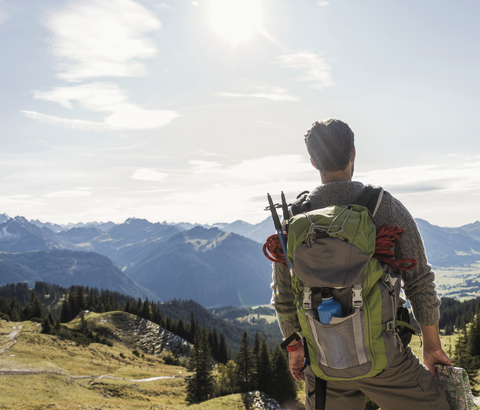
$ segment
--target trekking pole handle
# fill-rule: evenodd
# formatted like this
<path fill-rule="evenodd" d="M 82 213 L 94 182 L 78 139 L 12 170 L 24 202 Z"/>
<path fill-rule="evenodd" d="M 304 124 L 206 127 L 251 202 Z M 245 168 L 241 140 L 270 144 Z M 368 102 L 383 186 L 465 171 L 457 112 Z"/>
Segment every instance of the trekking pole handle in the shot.
<path fill-rule="evenodd" d="M 274 222 L 275 227 L 285 258 L 289 270 L 292 274 L 292 269 L 288 259 L 287 252 L 287 246 L 280 221 L 277 213 L 276 208 L 270 195 L 267 192 L 267 197 L 269 204 L 269 210 L 270 210 L 272 214 L 272 218 Z"/>

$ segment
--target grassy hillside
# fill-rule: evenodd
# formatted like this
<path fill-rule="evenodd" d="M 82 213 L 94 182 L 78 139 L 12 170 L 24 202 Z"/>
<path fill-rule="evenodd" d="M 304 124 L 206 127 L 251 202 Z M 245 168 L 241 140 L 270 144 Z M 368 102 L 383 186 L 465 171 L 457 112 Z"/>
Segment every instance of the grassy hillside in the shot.
<path fill-rule="evenodd" d="M 10 346 L 13 341 L 6 336 L 21 326 L 20 331 L 16 337 L 17 341 L 8 351 L 0 354 L 0 383 L 2 387 L 2 393 L 0 397 L 0 409 L 45 409 L 49 408 L 64 409 L 101 409 L 105 408 L 134 409 L 177 409 L 185 407 L 185 367 L 166 365 L 160 357 L 144 354 L 137 355 L 133 353 L 132 348 L 116 342 L 113 347 L 93 343 L 86 347 L 67 340 L 61 340 L 54 336 L 40 334 L 40 327 L 37 323 L 27 322 L 16 323 L 0 321 L 0 351 Z M 161 378 L 150 381 L 142 381 L 142 379 Z"/>

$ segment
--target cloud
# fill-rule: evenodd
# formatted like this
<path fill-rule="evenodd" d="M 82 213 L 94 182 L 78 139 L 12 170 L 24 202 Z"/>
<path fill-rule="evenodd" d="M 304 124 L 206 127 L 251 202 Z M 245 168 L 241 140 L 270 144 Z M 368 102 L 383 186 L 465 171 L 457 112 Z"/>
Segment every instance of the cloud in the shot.
<path fill-rule="evenodd" d="M 29 118 L 40 122 L 72 129 L 77 129 L 85 131 L 94 131 L 98 132 L 106 130 L 107 128 L 105 124 L 89 121 L 77 119 L 71 119 L 58 117 L 44 114 L 33 111 L 22 110 L 21 112 Z"/>
<path fill-rule="evenodd" d="M 230 93 L 226 92 L 213 94 L 222 97 L 230 97 L 251 98 L 255 98 L 266 99 L 276 101 L 298 101 L 298 98 L 286 94 L 284 90 L 270 93 L 252 93 L 248 94 L 236 93 Z"/>
<path fill-rule="evenodd" d="M 463 163 L 448 164 L 447 162 L 441 165 L 424 165 L 404 167 L 367 172 L 359 172 L 354 176 L 363 182 L 370 183 L 382 186 L 386 189 L 402 194 L 424 194 L 425 192 L 440 191 L 447 193 L 472 192 L 477 191 L 480 184 L 480 163 L 465 158 Z"/>
<path fill-rule="evenodd" d="M 156 55 L 158 51 L 154 43 L 146 34 L 161 29 L 161 22 L 156 18 L 145 8 L 132 0 L 117 0 L 113 2 L 108 0 L 84 0 L 69 3 L 66 7 L 61 10 L 50 13 L 45 20 L 45 25 L 54 33 L 51 41 L 53 53 L 59 60 L 59 77 L 69 81 L 77 81 L 88 78 L 105 76 L 116 77 L 146 76 L 147 71 L 143 63 L 135 60 L 150 58 Z"/>
<path fill-rule="evenodd" d="M 220 166 L 219 162 L 207 161 L 192 160 L 188 163 L 193 166 L 194 173 L 197 174 L 206 173 L 217 170 Z"/>
<path fill-rule="evenodd" d="M 283 67 L 297 70 L 303 73 L 295 78 L 296 81 L 309 83 L 309 87 L 311 88 L 320 90 L 335 85 L 331 76 L 330 68 L 325 59 L 314 53 L 302 51 L 291 53 L 280 56 L 278 60 Z"/>
<path fill-rule="evenodd" d="M 328 6 L 330 3 L 327 1 L 319 1 L 318 3 L 317 1 L 317 6 L 322 7 Z"/>
<path fill-rule="evenodd" d="M 237 165 L 233 166 L 226 170 L 226 173 L 231 177 L 237 177 L 245 182 L 248 178 L 255 179 L 266 179 L 275 175 L 283 178 L 298 172 L 311 171 L 312 168 L 302 155 L 291 154 L 293 155 L 286 155 L 265 157 L 251 160 L 246 160 Z"/>
<path fill-rule="evenodd" d="M 163 181 L 168 175 L 167 173 L 159 172 L 152 169 L 148 169 L 144 168 L 145 169 L 139 169 L 135 171 L 131 178 L 134 179 L 146 181 Z"/>
<path fill-rule="evenodd" d="M 57 103 L 66 108 L 74 108 L 72 102 L 77 100 L 82 108 L 97 112 L 108 112 L 112 113 L 105 118 L 103 122 L 94 122 L 82 120 L 56 117 L 31 111 L 21 111 L 28 117 L 39 121 L 56 125 L 88 131 L 153 129 L 165 125 L 179 116 L 176 112 L 164 110 L 147 110 L 128 102 L 125 92 L 116 85 L 108 83 L 94 83 L 68 87 L 57 87 L 50 91 L 34 91 L 34 98 Z"/>
<path fill-rule="evenodd" d="M 289 95 L 285 89 L 279 87 L 262 84 L 256 84 L 249 80 L 243 79 L 234 81 L 232 85 L 238 92 L 226 92 L 214 93 L 213 95 L 222 97 L 245 98 L 267 99 L 273 101 L 299 101 L 296 97 Z"/>
<path fill-rule="evenodd" d="M 17 196 L 14 195 L 10 196 L 0 196 L 0 205 L 4 206 L 8 205 L 16 207 L 17 206 L 22 206 L 39 205 L 43 206 L 44 205 L 48 205 L 44 202 L 40 202 L 32 199 L 28 199 L 31 197 L 26 195 L 23 199 L 22 197 L 24 196 Z M 19 211 L 15 211 L 13 212 L 17 212 Z M 3 209 L 2 212 L 4 212 Z"/>
<path fill-rule="evenodd" d="M 69 190 L 65 191 L 60 191 L 47 194 L 43 195 L 44 197 L 53 198 L 75 198 L 79 197 L 88 196 L 92 194 L 90 191 L 84 190 Z"/>

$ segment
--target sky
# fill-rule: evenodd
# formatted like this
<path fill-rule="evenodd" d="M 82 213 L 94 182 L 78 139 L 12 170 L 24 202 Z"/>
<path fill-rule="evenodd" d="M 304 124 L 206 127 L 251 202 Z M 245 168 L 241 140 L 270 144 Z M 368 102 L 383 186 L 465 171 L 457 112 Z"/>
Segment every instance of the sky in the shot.
<path fill-rule="evenodd" d="M 348 123 L 354 132 L 357 153 L 354 180 L 382 186 L 405 204 L 413 216 L 440 226 L 460 226 L 480 220 L 480 46 L 480 3 L 472 1 L 296 0 L 0 0 L 0 213 L 57 223 L 105 221 L 120 223 L 132 216 L 155 222 L 217 223 L 241 220 L 254 224 L 266 219 L 267 191 L 278 201 L 281 190 L 291 202 L 297 194 L 321 184 L 318 172 L 310 164 L 302 137 L 314 121 L 336 117 Z"/>

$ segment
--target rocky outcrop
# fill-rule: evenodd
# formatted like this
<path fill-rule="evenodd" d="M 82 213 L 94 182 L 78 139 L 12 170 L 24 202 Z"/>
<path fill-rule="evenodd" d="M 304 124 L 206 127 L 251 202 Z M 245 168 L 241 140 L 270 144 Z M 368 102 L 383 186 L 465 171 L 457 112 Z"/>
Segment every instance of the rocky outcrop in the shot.
<path fill-rule="evenodd" d="M 191 344 L 182 338 L 150 321 L 125 312 L 112 312 L 103 315 L 97 320 L 93 327 L 107 336 L 115 339 L 134 348 L 138 348 L 144 353 L 154 355 L 158 355 L 165 350 L 169 350 L 176 356 L 187 356 L 189 352 Z"/>

